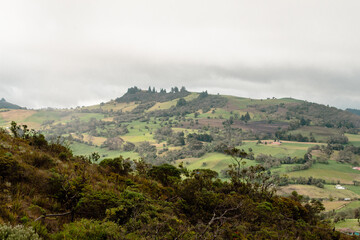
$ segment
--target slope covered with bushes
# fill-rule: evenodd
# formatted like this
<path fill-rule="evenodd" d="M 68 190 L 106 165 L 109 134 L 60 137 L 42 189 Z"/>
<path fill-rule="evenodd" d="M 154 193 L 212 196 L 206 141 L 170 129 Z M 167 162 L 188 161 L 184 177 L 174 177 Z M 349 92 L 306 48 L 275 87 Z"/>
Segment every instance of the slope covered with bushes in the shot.
<path fill-rule="evenodd" d="M 229 172 L 232 181 L 226 182 L 220 181 L 217 177 L 217 173 L 211 170 L 198 169 L 190 172 L 181 166 L 177 167 L 169 165 L 152 166 L 140 160 L 134 161 L 120 157 L 103 161 L 99 164 L 93 163 L 100 157 L 95 154 L 85 157 L 75 157 L 67 147 L 58 142 L 48 143 L 42 135 L 13 124 L 11 135 L 4 130 L 0 130 L 0 229 L 11 229 L 7 224 L 21 224 L 25 229 L 32 228 L 36 234 L 31 233 L 35 239 L 39 236 L 44 239 L 347 239 L 332 229 L 327 223 L 320 220 L 318 214 L 323 208 L 319 201 L 305 202 L 295 193 L 290 197 L 278 197 L 274 191 L 275 181 L 261 166 L 245 168 L 240 162 L 245 153 L 235 150 L 229 152 L 234 158 L 234 164 Z"/>

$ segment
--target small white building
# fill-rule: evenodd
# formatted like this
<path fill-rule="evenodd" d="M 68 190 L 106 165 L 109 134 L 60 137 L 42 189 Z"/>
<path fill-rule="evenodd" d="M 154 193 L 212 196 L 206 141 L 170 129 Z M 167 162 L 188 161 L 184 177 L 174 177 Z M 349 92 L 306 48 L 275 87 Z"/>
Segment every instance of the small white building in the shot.
<path fill-rule="evenodd" d="M 338 185 L 335 186 L 336 189 L 343 190 L 346 188 L 342 186 L 338 184 Z"/>

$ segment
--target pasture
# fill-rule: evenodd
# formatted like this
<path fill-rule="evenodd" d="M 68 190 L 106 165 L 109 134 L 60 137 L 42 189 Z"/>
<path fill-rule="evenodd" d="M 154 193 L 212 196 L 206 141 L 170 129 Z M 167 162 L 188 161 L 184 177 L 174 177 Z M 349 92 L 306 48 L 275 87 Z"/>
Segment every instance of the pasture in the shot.
<path fill-rule="evenodd" d="M 191 170 L 201 168 L 207 168 L 218 172 L 219 173 L 223 170 L 228 169 L 228 166 L 233 163 L 231 156 L 219 153 L 208 153 L 203 156 L 204 157 L 198 158 L 189 158 L 181 159 L 176 161 L 176 165 L 177 165 L 182 162 L 183 162 L 185 167 Z M 246 166 L 256 165 L 256 162 L 252 160 L 243 160 L 246 162 Z"/>
<path fill-rule="evenodd" d="M 289 134 L 296 135 L 296 134 L 300 134 L 304 136 L 310 137 L 311 133 L 313 135 L 316 140 L 316 141 L 325 142 L 326 142 L 329 137 L 342 133 L 340 129 L 322 127 L 320 126 L 304 126 L 300 128 L 292 131 L 289 131 Z"/>
<path fill-rule="evenodd" d="M 105 149 L 107 148 L 103 148 L 92 146 L 91 146 L 84 144 L 75 142 L 70 145 L 71 150 L 72 150 L 74 155 L 80 155 L 89 156 L 90 154 L 94 152 L 98 152 L 100 156 L 100 160 L 102 160 L 106 158 L 113 158 L 118 157 L 121 155 L 125 158 L 137 159 L 140 156 L 137 153 L 133 152 L 126 152 L 111 150 Z"/>
<path fill-rule="evenodd" d="M 241 146 L 238 147 L 246 151 L 250 148 L 252 149 L 255 155 L 255 156 L 261 153 L 267 155 L 271 155 L 275 157 L 284 157 L 288 156 L 302 158 L 307 151 L 308 148 L 316 145 L 316 143 L 302 143 L 298 142 L 282 141 L 281 145 L 274 144 L 270 144 L 274 141 L 270 141 L 269 144 L 265 144 L 265 140 L 264 143 L 260 144 L 256 144 L 256 141 L 247 141 L 245 140 Z"/>
<path fill-rule="evenodd" d="M 325 185 L 324 188 L 319 188 L 315 186 L 311 185 L 305 185 L 293 184 L 295 185 L 290 185 L 282 187 L 278 190 L 278 194 L 286 196 L 290 195 L 295 190 L 298 194 L 308 196 L 311 198 L 326 198 L 330 199 L 332 198 L 336 199 L 341 198 L 351 198 L 351 199 L 360 197 L 360 195 L 357 194 L 347 189 L 343 190 L 340 190 L 336 189 L 334 185 Z"/>
<path fill-rule="evenodd" d="M 360 135 L 358 134 L 345 134 L 346 138 L 347 136 L 349 140 L 349 144 L 351 144 L 355 146 L 360 147 Z"/>
<path fill-rule="evenodd" d="M 337 222 L 336 224 L 335 222 L 335 227 L 337 230 L 343 228 L 349 228 L 355 231 L 360 231 L 360 228 L 359 223 L 357 219 L 345 219 L 347 220 Z"/>
<path fill-rule="evenodd" d="M 353 184 L 353 180 L 357 180 L 360 181 L 360 171 L 352 169 L 352 165 L 348 164 L 339 163 L 334 160 L 329 160 L 329 164 L 321 164 L 319 163 L 313 164 L 311 168 L 306 170 L 291 172 L 285 174 L 291 177 L 311 177 L 324 179 L 328 182 L 332 182 L 336 183 L 338 182 L 345 184 Z"/>

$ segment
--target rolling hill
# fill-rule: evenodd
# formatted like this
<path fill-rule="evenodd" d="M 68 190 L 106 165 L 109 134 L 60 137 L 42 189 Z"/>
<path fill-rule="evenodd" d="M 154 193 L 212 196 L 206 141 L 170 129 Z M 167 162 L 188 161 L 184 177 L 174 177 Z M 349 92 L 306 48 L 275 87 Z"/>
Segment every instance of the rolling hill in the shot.
<path fill-rule="evenodd" d="M 163 89 L 157 91 L 153 88 L 143 90 L 132 86 L 124 96 L 97 105 L 67 109 L 28 110 L 24 109 L 14 109 L 0 112 L 0 126 L 9 127 L 12 120 L 42 132 L 51 143 L 59 141 L 58 136 L 69 145 L 75 155 L 90 156 L 94 151 L 100 154 L 100 160 L 121 156 L 132 159 L 142 158 L 147 162 L 155 165 L 167 163 L 175 165 L 182 164 L 189 170 L 209 168 L 218 172 L 221 179 L 228 180 L 227 169 L 233 162 L 232 158 L 223 152 L 230 147 L 244 149 L 248 154 L 245 160 L 247 167 L 261 164 L 274 175 L 288 177 L 283 181 L 280 193 L 289 196 L 294 189 L 309 197 L 331 202 L 328 206 L 341 204 L 347 196 L 351 196 L 351 204 L 360 197 L 360 171 L 352 168 L 360 165 L 360 116 L 350 112 L 323 105 L 290 98 L 253 99 L 222 95 L 211 95 L 206 91 L 198 93 L 188 91 L 184 88 L 172 88 L 170 93 Z M 347 187 L 347 193 L 335 189 L 335 184 L 341 184 Z"/>

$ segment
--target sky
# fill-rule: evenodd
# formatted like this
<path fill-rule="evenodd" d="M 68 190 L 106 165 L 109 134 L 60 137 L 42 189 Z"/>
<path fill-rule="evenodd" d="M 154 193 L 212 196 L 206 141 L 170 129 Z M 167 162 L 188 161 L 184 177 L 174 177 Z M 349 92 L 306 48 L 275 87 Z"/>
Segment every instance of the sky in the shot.
<path fill-rule="evenodd" d="M 189 91 L 202 91 L 253 98 L 282 97 L 291 97 L 342 108 L 360 108 L 360 27 L 360 0 L 247 0 L 150 0 L 15 0 L 7 1 L 0 1 L 0 98 L 4 97 L 7 101 L 30 108 L 54 107 L 58 108 L 90 105 L 108 101 L 124 94 L 129 87 L 137 86 L 143 89 L 153 86 L 157 89 L 185 86 Z"/>

